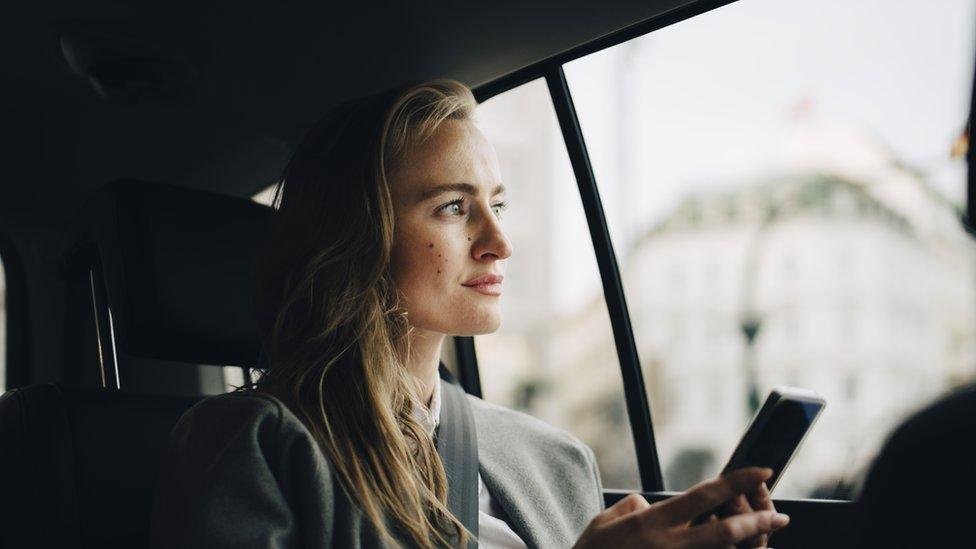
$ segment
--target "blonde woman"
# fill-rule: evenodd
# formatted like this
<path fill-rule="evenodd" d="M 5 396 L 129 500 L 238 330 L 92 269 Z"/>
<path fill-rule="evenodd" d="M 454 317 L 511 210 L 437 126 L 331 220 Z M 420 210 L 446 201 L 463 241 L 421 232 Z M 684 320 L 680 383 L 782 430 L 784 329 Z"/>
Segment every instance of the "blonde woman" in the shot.
<path fill-rule="evenodd" d="M 767 534 L 788 520 L 774 511 L 763 483 L 769 471 L 749 469 L 703 484 L 678 497 L 653 505 L 635 494 L 604 510 L 598 470 L 592 451 L 578 439 L 529 416 L 482 401 L 439 379 L 439 355 L 446 336 L 486 334 L 498 329 L 505 263 L 514 251 L 498 220 L 507 203 L 495 153 L 474 122 L 475 101 L 470 90 L 456 81 L 438 80 L 348 103 L 334 111 L 304 138 L 277 189 L 275 221 L 258 266 L 256 305 L 269 367 L 248 390 L 208 398 L 186 413 L 174 429 L 162 466 L 152 524 L 154 547 L 431 547 L 481 545 L 485 547 L 702 547 L 765 544 Z M 693 528 L 689 523 L 694 517 L 725 502 L 727 516 Z"/>

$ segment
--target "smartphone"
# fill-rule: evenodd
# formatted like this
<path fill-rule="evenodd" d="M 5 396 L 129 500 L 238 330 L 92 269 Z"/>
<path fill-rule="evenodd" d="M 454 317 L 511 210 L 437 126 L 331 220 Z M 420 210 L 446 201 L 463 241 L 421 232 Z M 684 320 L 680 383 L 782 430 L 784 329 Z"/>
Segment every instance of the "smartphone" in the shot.
<path fill-rule="evenodd" d="M 824 408 L 826 403 L 824 399 L 814 391 L 790 387 L 776 387 L 769 394 L 763 405 L 755 415 L 721 474 L 747 467 L 767 467 L 773 470 L 772 476 L 766 482 L 769 492 L 773 490 L 801 443 Z M 699 524 L 707 520 L 714 510 L 697 518 L 693 523 Z"/>

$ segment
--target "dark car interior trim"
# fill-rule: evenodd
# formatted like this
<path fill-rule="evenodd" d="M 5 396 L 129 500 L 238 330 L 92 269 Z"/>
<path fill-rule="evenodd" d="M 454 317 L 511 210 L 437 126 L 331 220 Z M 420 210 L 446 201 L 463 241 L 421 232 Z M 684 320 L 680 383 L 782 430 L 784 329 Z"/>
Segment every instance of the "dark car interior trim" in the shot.
<path fill-rule="evenodd" d="M 2 261 L 6 287 L 5 303 L 6 311 L 6 333 L 0 336 L 6 338 L 5 377 L 5 385 L 9 388 L 30 384 L 30 374 L 31 356 L 29 340 L 29 316 L 30 312 L 26 287 L 26 274 L 22 260 L 13 241 L 0 231 L 0 261 Z"/>

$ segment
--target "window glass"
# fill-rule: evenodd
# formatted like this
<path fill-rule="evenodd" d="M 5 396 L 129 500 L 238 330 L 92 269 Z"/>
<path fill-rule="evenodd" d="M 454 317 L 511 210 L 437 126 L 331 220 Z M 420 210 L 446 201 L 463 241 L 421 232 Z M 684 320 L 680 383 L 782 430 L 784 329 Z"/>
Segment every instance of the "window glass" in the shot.
<path fill-rule="evenodd" d="M 965 191 L 966 160 L 954 149 L 968 117 L 973 62 L 975 6 L 970 0 L 921 1 L 743 0 L 570 63 L 566 69 L 600 189 L 622 273 L 655 423 L 655 433 L 667 488 L 678 491 L 720 471 L 745 428 L 755 406 L 775 384 L 814 388 L 828 400 L 827 408 L 776 489 L 779 497 L 848 497 L 889 431 L 909 413 L 950 388 L 973 379 L 976 350 L 976 253 L 959 222 Z"/>
<path fill-rule="evenodd" d="M 5 273 L 2 258 L 0 258 L 0 395 L 6 390 L 6 361 L 7 355 L 6 346 L 7 342 L 6 293 L 6 286 Z"/>
<path fill-rule="evenodd" d="M 509 206 L 502 216 L 502 224 L 513 245 L 513 255 L 505 261 L 505 278 L 502 299 L 502 324 L 498 332 L 474 337 L 484 395 L 487 400 L 529 413 L 577 436 L 594 449 L 606 488 L 639 488 L 639 478 L 614 341 L 595 256 L 572 169 L 544 81 L 538 80 L 489 100 L 478 109 L 479 125 L 498 153 Z"/>

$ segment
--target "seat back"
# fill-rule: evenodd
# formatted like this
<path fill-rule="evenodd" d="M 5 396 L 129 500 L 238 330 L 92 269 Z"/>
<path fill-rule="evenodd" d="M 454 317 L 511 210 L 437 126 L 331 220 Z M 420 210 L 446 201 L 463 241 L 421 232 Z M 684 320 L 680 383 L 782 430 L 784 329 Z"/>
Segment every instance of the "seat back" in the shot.
<path fill-rule="evenodd" d="M 150 183 L 127 181 L 110 184 L 87 205 L 68 245 L 69 307 L 88 306 L 84 314 L 68 314 L 66 327 L 66 380 L 103 380 L 99 389 L 83 383 L 37 385 L 11 390 L 0 399 L 0 462 L 4 471 L 1 547 L 146 547 L 155 483 L 162 454 L 176 420 L 202 396 L 150 395 L 132 390 L 119 370 L 119 358 L 135 357 L 178 368 L 178 363 L 255 366 L 260 346 L 250 304 L 251 259 L 267 227 L 271 209 L 247 200 Z M 71 365 L 97 365 L 100 371 L 91 376 L 71 376 Z M 137 363 L 121 371 L 132 379 L 140 376 Z"/>
<path fill-rule="evenodd" d="M 58 384 L 40 384 L 11 390 L 0 399 L 0 428 L 3 438 L 3 471 L 16 471 L 4 485 L 4 547 L 71 547 L 128 548 L 145 546 L 156 476 L 169 433 L 176 420 L 200 398 L 129 394 L 119 391 L 62 389 Z"/>
<path fill-rule="evenodd" d="M 74 316 L 91 325 L 102 346 L 97 352 L 101 379 L 107 380 L 104 386 L 152 391 L 154 386 L 140 382 L 142 373 L 155 382 L 161 377 L 139 369 L 157 365 L 159 361 L 194 364 L 256 366 L 260 345 L 251 299 L 252 275 L 255 253 L 269 226 L 271 209 L 250 200 L 141 181 L 123 180 L 107 185 L 88 202 L 73 227 L 66 248 L 66 269 L 73 310 L 83 303 L 87 308 Z M 78 359 L 70 356 L 88 343 L 71 340 L 84 332 L 65 328 L 68 365 Z M 125 362 L 128 357 L 136 358 L 134 367 Z"/>

